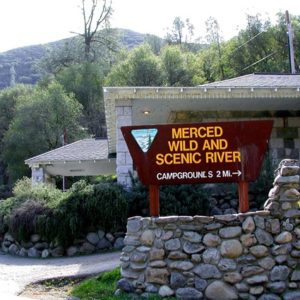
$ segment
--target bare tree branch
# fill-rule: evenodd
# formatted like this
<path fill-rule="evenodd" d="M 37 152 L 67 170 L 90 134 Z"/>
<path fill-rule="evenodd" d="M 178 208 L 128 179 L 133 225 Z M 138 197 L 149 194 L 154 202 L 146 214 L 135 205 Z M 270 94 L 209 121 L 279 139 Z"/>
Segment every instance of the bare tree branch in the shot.
<path fill-rule="evenodd" d="M 96 41 L 96 35 L 102 25 L 105 28 L 112 13 L 112 6 L 111 0 L 107 1 L 108 0 L 101 0 L 102 4 L 99 14 L 97 12 L 98 7 L 99 9 L 99 4 L 98 0 L 90 0 L 92 1 L 89 13 L 87 11 L 87 5 L 86 0 L 82 0 L 82 5 L 81 9 L 83 15 L 84 29 L 83 33 L 72 32 L 84 38 L 85 48 L 85 57 L 88 61 L 92 59 L 91 54 L 91 47 L 92 43 Z"/>

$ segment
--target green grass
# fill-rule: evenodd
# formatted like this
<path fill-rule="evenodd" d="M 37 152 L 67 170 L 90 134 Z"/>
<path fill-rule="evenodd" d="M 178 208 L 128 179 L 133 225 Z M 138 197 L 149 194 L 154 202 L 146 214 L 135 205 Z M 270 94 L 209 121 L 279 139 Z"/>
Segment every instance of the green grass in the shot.
<path fill-rule="evenodd" d="M 91 278 L 83 281 L 77 286 L 72 289 L 71 294 L 73 296 L 79 297 L 82 300 L 101 300 L 122 299 L 131 299 L 126 295 L 120 297 L 114 296 L 114 294 L 118 280 L 121 279 L 120 271 L 119 267 L 109 272 L 103 273 L 96 277 Z"/>
<path fill-rule="evenodd" d="M 115 296 L 114 293 L 115 293 L 118 280 L 121 279 L 120 271 L 119 267 L 109 272 L 103 273 L 96 277 L 91 278 L 83 281 L 72 289 L 70 294 L 81 299 L 79 300 L 122 300 L 139 299 L 139 298 L 122 293 L 120 296 Z M 162 299 L 158 296 L 154 296 L 147 299 L 155 300 Z"/>

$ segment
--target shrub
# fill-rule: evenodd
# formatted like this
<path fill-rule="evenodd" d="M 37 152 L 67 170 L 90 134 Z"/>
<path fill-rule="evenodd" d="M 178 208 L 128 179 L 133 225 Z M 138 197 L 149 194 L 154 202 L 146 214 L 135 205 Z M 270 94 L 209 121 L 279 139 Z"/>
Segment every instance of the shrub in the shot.
<path fill-rule="evenodd" d="M 218 189 L 216 190 L 205 189 L 203 184 L 183 185 L 166 185 L 160 187 L 160 215 L 209 215 L 209 196 L 219 192 L 221 197 L 223 196 L 231 194 L 233 199 L 238 199 L 237 188 L 237 184 L 230 184 L 217 184 Z M 267 155 L 263 163 L 259 178 L 255 182 L 251 182 L 249 186 L 249 191 L 253 196 L 255 207 L 261 207 L 266 200 L 274 178 L 271 161 L 269 155 Z M 130 216 L 138 215 L 145 216 L 149 215 L 149 205 L 148 188 L 141 183 L 137 178 L 131 176 L 132 182 L 132 190 L 128 193 L 129 211 Z M 219 191 L 225 191 L 228 193 L 221 192 Z"/>
<path fill-rule="evenodd" d="M 31 192 L 32 190 L 32 184 L 31 179 L 27 177 L 23 177 L 23 178 L 18 180 L 13 188 L 13 193 L 15 196 L 18 195 L 25 195 Z"/>
<path fill-rule="evenodd" d="M 128 206 L 124 190 L 110 179 L 106 179 L 97 184 L 89 184 L 83 180 L 76 182 L 69 191 L 64 193 L 50 186 L 42 185 L 31 186 L 31 182 L 29 178 L 24 178 L 17 182 L 13 190 L 14 196 L 4 201 L 0 201 L 0 229 L 2 233 L 10 231 L 17 240 L 28 240 L 31 234 L 37 233 L 44 237 L 47 241 L 55 241 L 64 246 L 71 244 L 75 238 L 85 235 L 88 231 L 101 228 L 107 231 L 125 230 L 128 211 Z"/>
<path fill-rule="evenodd" d="M 13 209 L 14 208 L 20 206 L 23 201 L 24 203 L 24 198 L 19 196 L 27 191 L 28 194 L 30 189 L 31 188 L 27 187 L 26 188 L 23 186 L 27 185 L 28 180 L 25 178 L 16 183 L 15 187 L 13 190 L 13 192 L 14 196 L 0 202 L 0 216 L 3 218 L 7 217 L 11 212 Z M 15 190 L 16 188 L 16 192 L 15 194 Z"/>
<path fill-rule="evenodd" d="M 194 185 L 166 185 L 160 187 L 160 215 L 204 215 L 208 213 L 207 193 L 201 184 L 196 184 Z M 133 186 L 131 191 L 128 195 L 129 209 L 129 216 L 140 215 L 144 216 L 149 215 L 149 203 L 148 188 L 141 183 L 138 179 L 132 177 Z"/>
<path fill-rule="evenodd" d="M 265 201 L 267 200 L 269 191 L 272 187 L 274 179 L 274 169 L 272 166 L 271 159 L 269 154 L 268 153 L 265 157 L 258 179 L 254 182 L 251 182 L 249 186 L 249 192 L 255 195 L 255 203 L 258 205 L 256 206 L 261 208 Z"/>
<path fill-rule="evenodd" d="M 95 185 L 91 185 L 82 180 L 73 185 L 69 193 L 51 213 L 40 222 L 44 223 L 41 226 L 44 235 L 52 239 L 57 239 L 58 243 L 64 246 L 71 244 L 75 238 L 81 237 L 89 231 L 101 228 L 107 231 L 111 231 L 124 230 L 126 223 L 128 211 L 127 207 L 127 203 L 123 189 L 116 184 L 110 184 L 102 183 Z"/>
<path fill-rule="evenodd" d="M 129 216 L 135 216 L 139 215 L 141 216 L 145 216 L 149 215 L 149 205 L 148 192 L 148 188 L 144 185 L 141 182 L 138 178 L 131 176 L 132 184 L 132 188 L 127 194 L 128 203 L 129 207 Z"/>
<path fill-rule="evenodd" d="M 29 241 L 31 235 L 39 231 L 38 228 L 38 222 L 40 217 L 45 215 L 49 212 L 49 208 L 47 208 L 45 204 L 32 200 L 28 200 L 20 205 L 21 206 L 13 210 L 11 215 L 9 219 L 9 225 L 10 233 L 18 239 L 18 240 Z"/>
<path fill-rule="evenodd" d="M 13 189 L 14 198 L 17 198 L 19 202 L 23 202 L 29 199 L 34 200 L 40 202 L 45 202 L 50 207 L 55 207 L 60 201 L 64 194 L 62 191 L 49 184 L 40 184 L 32 186 L 31 178 L 24 177 L 16 182 L 16 184 Z"/>
<path fill-rule="evenodd" d="M 19 238 L 28 237 L 29 233 L 25 233 L 28 229 L 36 226 L 37 219 L 34 218 L 34 212 L 38 212 L 39 210 L 33 209 L 33 212 L 29 212 L 31 208 L 39 208 L 44 207 L 47 212 L 58 204 L 64 195 L 62 192 L 49 185 L 42 185 L 32 186 L 29 178 L 24 177 L 16 183 L 13 189 L 13 196 L 0 202 L 0 234 L 9 231 L 14 234 L 16 238 L 21 239 Z M 27 223 L 30 221 L 34 222 L 35 225 Z"/>
<path fill-rule="evenodd" d="M 203 189 L 203 185 L 197 184 L 192 185 L 188 185 L 168 186 L 162 186 L 160 192 L 161 214 L 164 215 L 188 215 L 192 216 L 197 215 L 206 215 L 208 212 L 208 197 L 207 192 Z"/>

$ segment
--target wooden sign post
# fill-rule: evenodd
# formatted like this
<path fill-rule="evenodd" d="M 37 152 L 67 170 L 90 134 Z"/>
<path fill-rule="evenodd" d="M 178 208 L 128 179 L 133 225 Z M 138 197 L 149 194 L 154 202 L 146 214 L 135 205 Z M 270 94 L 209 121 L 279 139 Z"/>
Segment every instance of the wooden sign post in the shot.
<path fill-rule="evenodd" d="M 150 212 L 150 216 L 155 216 L 155 217 L 159 216 L 160 212 L 159 197 L 159 186 L 155 185 L 149 185 L 149 202 Z"/>
<path fill-rule="evenodd" d="M 233 182 L 238 183 L 239 199 L 239 212 L 245 212 L 249 210 L 248 195 L 248 183 L 258 178 L 273 124 L 273 120 L 260 120 L 258 121 L 220 122 L 204 123 L 182 124 L 152 125 L 130 126 L 122 127 L 121 129 L 140 179 L 142 183 L 149 186 L 150 204 L 150 216 L 159 216 L 159 186 L 174 184 L 219 183 Z"/>
<path fill-rule="evenodd" d="M 241 180 L 238 184 L 239 203 L 239 212 L 243 213 L 248 211 L 249 209 L 248 189 L 249 184 L 247 183 L 249 182 L 242 181 Z"/>

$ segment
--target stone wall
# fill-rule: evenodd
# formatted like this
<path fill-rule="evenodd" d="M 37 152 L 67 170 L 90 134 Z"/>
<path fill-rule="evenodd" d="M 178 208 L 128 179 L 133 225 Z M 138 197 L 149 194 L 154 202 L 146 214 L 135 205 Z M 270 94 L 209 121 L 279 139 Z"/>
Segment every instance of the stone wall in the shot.
<path fill-rule="evenodd" d="M 71 246 L 64 248 L 53 241 L 51 242 L 47 241 L 37 234 L 31 234 L 29 241 L 18 241 L 8 232 L 4 234 L 3 238 L 0 238 L 1 248 L 3 252 L 18 256 L 36 258 L 44 258 L 53 257 L 70 256 L 90 254 L 106 250 L 120 250 L 124 245 L 124 233 L 120 232 L 112 233 L 105 233 L 102 229 L 95 232 L 90 232 L 83 238 L 77 238 Z"/>
<path fill-rule="evenodd" d="M 118 283 L 118 293 L 122 291 L 146 296 L 150 294 L 158 294 L 163 297 L 175 296 L 181 299 L 211 299 L 215 300 L 238 299 L 300 299 L 300 211 L 298 205 L 300 199 L 299 186 L 299 167 L 297 161 L 289 160 L 283 160 L 280 165 L 274 181 L 274 187 L 270 190 L 269 197 L 265 204 L 265 210 L 240 214 L 234 214 L 210 216 L 173 216 L 153 218 L 135 217 L 128 219 L 126 236 L 124 242 L 125 246 L 121 256 L 121 270 L 122 278 Z"/>

